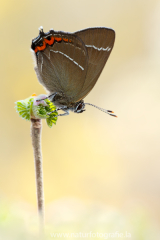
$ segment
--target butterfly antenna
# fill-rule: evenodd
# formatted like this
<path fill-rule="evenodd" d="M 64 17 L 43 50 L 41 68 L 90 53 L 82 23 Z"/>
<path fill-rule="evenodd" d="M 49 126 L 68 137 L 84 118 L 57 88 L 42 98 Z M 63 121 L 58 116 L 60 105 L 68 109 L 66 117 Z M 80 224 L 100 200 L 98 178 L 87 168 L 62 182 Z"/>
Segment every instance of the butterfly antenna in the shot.
<path fill-rule="evenodd" d="M 110 116 L 117 117 L 117 116 L 113 114 L 114 112 L 113 111 L 104 109 L 97 106 L 89 103 L 85 103 L 85 105 L 89 105 L 94 107 L 100 110 L 105 113 L 109 114 Z"/>

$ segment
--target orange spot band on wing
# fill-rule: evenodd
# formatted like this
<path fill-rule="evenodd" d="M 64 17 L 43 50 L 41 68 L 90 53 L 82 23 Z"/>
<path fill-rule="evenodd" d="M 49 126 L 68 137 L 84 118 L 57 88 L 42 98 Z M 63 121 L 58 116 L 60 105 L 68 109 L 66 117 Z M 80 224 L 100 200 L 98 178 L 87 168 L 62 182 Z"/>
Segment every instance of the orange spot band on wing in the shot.
<path fill-rule="evenodd" d="M 43 40 L 48 44 L 51 45 L 54 43 L 54 37 L 52 36 L 50 40 L 46 39 Z"/>
<path fill-rule="evenodd" d="M 63 38 L 63 41 L 68 42 L 69 40 L 65 38 Z"/>
<path fill-rule="evenodd" d="M 43 45 L 41 46 L 37 46 L 37 49 L 40 51 L 44 50 L 46 48 L 46 44 L 44 40 L 43 42 Z"/>
<path fill-rule="evenodd" d="M 37 53 L 37 51 L 41 51 L 45 49 L 46 48 L 46 44 L 51 45 L 55 42 L 53 41 L 56 40 L 58 42 L 62 41 L 62 38 L 58 37 L 55 37 L 54 39 L 53 35 L 50 40 L 49 40 L 45 38 L 44 37 L 43 45 L 41 46 L 36 46 L 35 50 L 34 48 L 35 53 Z M 71 42 L 71 40 L 66 38 L 63 38 L 63 41 L 67 42 Z"/>
<path fill-rule="evenodd" d="M 58 42 L 62 40 L 62 38 L 55 37 L 55 40 Z"/>

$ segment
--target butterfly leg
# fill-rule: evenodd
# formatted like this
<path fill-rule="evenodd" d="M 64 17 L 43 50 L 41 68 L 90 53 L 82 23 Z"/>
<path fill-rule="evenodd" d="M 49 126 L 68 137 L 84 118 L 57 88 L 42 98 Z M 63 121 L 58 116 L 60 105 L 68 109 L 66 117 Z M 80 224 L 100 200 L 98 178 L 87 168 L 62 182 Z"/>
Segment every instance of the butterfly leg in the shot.
<path fill-rule="evenodd" d="M 59 95 L 57 92 L 53 93 L 45 98 L 44 97 L 43 100 L 51 98 L 51 101 L 54 102 L 56 98 L 56 96 L 60 96 Z M 42 99 L 38 99 L 36 100 L 37 102 L 42 100 Z"/>
<path fill-rule="evenodd" d="M 61 98 L 61 94 L 60 94 L 56 92 L 54 93 L 53 93 L 47 97 L 51 99 L 49 100 L 53 102 L 57 100 L 57 98 Z"/>
<path fill-rule="evenodd" d="M 58 108 L 55 110 L 49 113 L 48 115 L 55 112 L 59 110 L 63 110 L 65 113 L 56 115 L 59 116 L 64 116 L 69 115 L 69 109 L 68 111 L 67 107 L 61 107 L 59 108 Z"/>
<path fill-rule="evenodd" d="M 60 109 L 62 110 L 66 113 L 60 114 L 56 115 L 58 116 L 65 116 L 69 115 L 69 111 L 67 110 Z"/>

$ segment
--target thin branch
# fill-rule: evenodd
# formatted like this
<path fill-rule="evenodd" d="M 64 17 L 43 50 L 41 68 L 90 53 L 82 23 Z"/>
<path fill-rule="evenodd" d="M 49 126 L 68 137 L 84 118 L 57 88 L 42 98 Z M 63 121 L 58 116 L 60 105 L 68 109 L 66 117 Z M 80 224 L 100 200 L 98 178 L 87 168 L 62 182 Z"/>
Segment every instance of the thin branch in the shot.
<path fill-rule="evenodd" d="M 39 216 L 39 221 L 40 233 L 42 233 L 44 229 L 44 199 L 43 180 L 43 174 L 42 161 L 41 142 L 41 135 L 42 125 L 42 121 L 41 119 L 37 119 L 31 118 L 31 132 L 32 142 L 34 154 L 35 169 L 36 181 L 37 199 L 38 210 Z"/>

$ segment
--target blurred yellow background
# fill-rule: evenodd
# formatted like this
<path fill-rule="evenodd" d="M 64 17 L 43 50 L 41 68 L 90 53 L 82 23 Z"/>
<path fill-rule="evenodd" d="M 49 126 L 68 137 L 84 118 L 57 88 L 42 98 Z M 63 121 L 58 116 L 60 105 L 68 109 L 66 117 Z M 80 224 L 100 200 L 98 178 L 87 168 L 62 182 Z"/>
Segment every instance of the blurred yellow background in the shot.
<path fill-rule="evenodd" d="M 66 117 L 59 117 L 57 125 L 50 129 L 43 121 L 42 140 L 45 200 L 46 205 L 64 198 L 76 198 L 88 203 L 95 201 L 125 211 L 129 211 L 136 206 L 143 209 L 158 223 L 160 219 L 160 116 L 159 108 L 160 74 L 160 2 L 156 0 L 100 0 L 96 1 L 90 0 L 52 0 L 0 1 L 0 36 L 1 108 L 1 139 L 0 196 L 11 201 L 23 201 L 36 207 L 36 197 L 33 153 L 30 135 L 30 123 L 20 118 L 14 108 L 14 102 L 29 97 L 34 91 L 38 95 L 46 92 L 36 78 L 33 61 L 30 50 L 31 40 L 38 36 L 38 28 L 42 25 L 46 33 L 50 29 L 72 32 L 85 28 L 99 26 L 113 28 L 116 33 L 115 45 L 108 61 L 96 85 L 89 95 L 85 98 L 85 102 L 93 103 L 103 108 L 113 110 L 119 118 L 113 118 L 89 106 L 86 106 L 87 111 L 82 114 L 71 113 Z"/>

